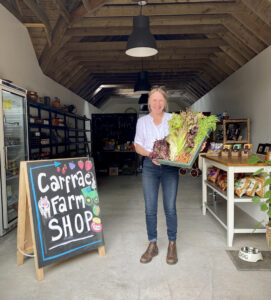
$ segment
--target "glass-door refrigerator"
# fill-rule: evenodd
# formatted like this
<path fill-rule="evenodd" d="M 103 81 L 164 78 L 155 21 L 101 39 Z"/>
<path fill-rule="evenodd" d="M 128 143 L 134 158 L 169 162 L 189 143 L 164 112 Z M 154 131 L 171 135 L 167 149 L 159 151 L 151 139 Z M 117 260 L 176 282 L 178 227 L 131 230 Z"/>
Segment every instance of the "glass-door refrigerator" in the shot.
<path fill-rule="evenodd" d="M 19 171 L 20 161 L 27 160 L 27 142 L 26 111 L 26 90 L 16 86 L 9 82 L 4 80 L 0 80 L 0 156 L 1 158 L 0 162 L 1 166 L 0 181 L 0 237 L 16 226 L 17 222 L 19 185 Z"/>

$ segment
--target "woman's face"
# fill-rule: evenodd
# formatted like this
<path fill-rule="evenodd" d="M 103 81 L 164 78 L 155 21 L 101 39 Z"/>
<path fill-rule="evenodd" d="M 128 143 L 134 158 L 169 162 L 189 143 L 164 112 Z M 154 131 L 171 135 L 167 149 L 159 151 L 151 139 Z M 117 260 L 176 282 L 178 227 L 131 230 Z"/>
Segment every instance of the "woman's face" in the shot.
<path fill-rule="evenodd" d="M 158 91 L 156 91 L 150 96 L 149 101 L 149 105 L 152 113 L 157 114 L 162 112 L 165 106 L 165 99 L 163 95 Z"/>

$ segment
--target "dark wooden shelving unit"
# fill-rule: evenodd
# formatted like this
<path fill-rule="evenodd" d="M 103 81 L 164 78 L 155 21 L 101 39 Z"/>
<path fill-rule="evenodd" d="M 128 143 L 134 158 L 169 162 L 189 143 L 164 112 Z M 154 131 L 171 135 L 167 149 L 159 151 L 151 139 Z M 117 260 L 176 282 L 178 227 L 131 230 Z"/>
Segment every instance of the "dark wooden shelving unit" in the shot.
<path fill-rule="evenodd" d="M 112 167 L 118 168 L 118 174 L 122 174 L 122 169 L 126 166 L 132 170 L 131 174 L 137 174 L 137 165 L 138 157 L 136 151 L 126 151 L 123 146 L 129 142 L 133 142 L 136 130 L 137 114 L 133 113 L 120 113 L 118 114 L 92 114 L 92 133 L 91 131 L 92 151 L 95 164 L 96 172 L 107 174 L 109 174 L 109 169 Z M 112 145 L 112 149 L 106 149 L 106 141 L 110 141 L 108 140 L 114 141 L 114 145 Z"/>
<path fill-rule="evenodd" d="M 30 160 L 42 159 L 63 158 L 85 156 L 90 156 L 90 142 L 91 120 L 85 117 L 73 114 L 61 109 L 57 109 L 38 102 L 28 100 L 27 104 L 28 122 L 28 134 L 29 156 Z M 59 125 L 55 125 L 55 121 L 61 121 Z"/>

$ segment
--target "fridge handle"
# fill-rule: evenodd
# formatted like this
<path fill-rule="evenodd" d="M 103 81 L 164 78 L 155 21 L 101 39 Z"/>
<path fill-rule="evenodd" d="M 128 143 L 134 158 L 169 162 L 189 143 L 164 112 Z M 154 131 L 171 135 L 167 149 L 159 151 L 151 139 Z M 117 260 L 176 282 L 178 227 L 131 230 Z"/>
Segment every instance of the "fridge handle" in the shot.
<path fill-rule="evenodd" d="M 8 170 L 8 161 L 7 150 L 7 146 L 5 146 L 5 169 Z"/>

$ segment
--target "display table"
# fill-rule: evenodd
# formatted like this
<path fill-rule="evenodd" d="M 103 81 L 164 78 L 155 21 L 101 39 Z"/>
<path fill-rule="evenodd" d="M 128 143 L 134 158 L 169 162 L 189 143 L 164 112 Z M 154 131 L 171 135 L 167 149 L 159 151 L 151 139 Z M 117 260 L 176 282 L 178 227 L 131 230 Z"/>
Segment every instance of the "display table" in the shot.
<path fill-rule="evenodd" d="M 255 227 L 259 223 L 237 207 L 235 207 L 235 203 L 252 203 L 251 198 L 244 196 L 240 198 L 234 194 L 234 173 L 253 173 L 263 167 L 263 172 L 271 173 L 271 166 L 263 163 L 253 164 L 248 164 L 248 158 L 234 157 L 209 156 L 206 154 L 201 156 L 203 160 L 202 187 L 202 209 L 203 215 L 206 215 L 206 209 L 218 220 L 227 231 L 227 246 L 232 248 L 234 233 L 263 233 L 267 230 L 262 226 L 255 230 Z M 227 172 L 227 191 L 222 191 L 218 186 L 207 180 L 207 170 L 209 166 L 214 166 Z M 207 187 L 214 191 L 227 201 L 220 203 L 207 203 Z M 263 197 L 260 201 L 264 201 Z M 245 216 L 241 216 L 242 213 Z"/>

